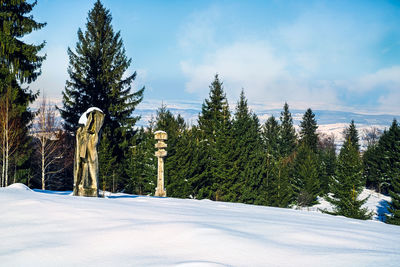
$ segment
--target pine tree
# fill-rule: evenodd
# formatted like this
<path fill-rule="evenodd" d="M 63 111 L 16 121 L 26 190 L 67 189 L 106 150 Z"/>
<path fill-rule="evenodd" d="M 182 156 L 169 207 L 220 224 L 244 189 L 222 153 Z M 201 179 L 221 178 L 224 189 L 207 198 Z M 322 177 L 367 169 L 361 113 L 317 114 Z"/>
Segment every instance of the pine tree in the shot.
<path fill-rule="evenodd" d="M 111 129 L 113 134 L 116 129 L 126 128 L 130 130 L 134 125 L 138 118 L 132 117 L 132 113 L 135 109 L 136 105 L 141 101 L 144 88 L 134 93 L 131 93 L 131 86 L 136 76 L 136 72 L 124 78 L 124 76 L 132 61 L 126 57 L 120 32 L 115 33 L 111 24 L 112 18 L 109 10 L 105 9 L 101 2 L 97 1 L 94 5 L 93 9 L 89 12 L 86 25 L 86 31 L 78 30 L 78 40 L 75 53 L 68 47 L 69 62 L 68 73 L 70 77 L 66 84 L 65 90 L 63 93 L 63 101 L 64 109 L 60 109 L 61 114 L 65 122 L 65 129 L 75 133 L 80 115 L 90 107 L 95 106 L 101 109 L 105 114 L 105 121 L 103 127 Z"/>
<path fill-rule="evenodd" d="M 281 155 L 281 149 L 282 147 L 280 142 L 281 138 L 280 139 L 282 129 L 278 122 L 275 118 L 274 116 L 270 116 L 266 122 L 263 127 L 263 131 L 262 136 L 264 141 L 267 154 L 272 157 L 276 159 Z"/>
<path fill-rule="evenodd" d="M 243 89 L 235 110 L 232 131 L 232 142 L 230 148 L 224 153 L 230 157 L 226 160 L 233 162 L 233 166 L 227 169 L 227 180 L 224 186 L 228 196 L 225 200 L 238 202 L 239 201 L 247 203 L 262 204 L 266 201 L 265 192 L 261 191 L 261 186 L 263 174 L 263 162 L 264 156 L 259 121 L 257 117 L 253 112 L 249 110 L 246 98 Z"/>
<path fill-rule="evenodd" d="M 272 189 L 270 192 L 270 197 L 268 203 L 271 206 L 286 208 L 292 203 L 293 199 L 293 193 L 289 178 L 289 171 L 291 167 L 290 163 L 291 157 L 281 157 L 279 160 L 274 162 L 275 168 L 272 170 L 274 171 L 273 175 L 275 179 L 272 182 Z"/>
<path fill-rule="evenodd" d="M 395 176 L 392 177 L 392 187 L 393 189 L 389 192 L 391 197 L 391 201 L 389 204 L 388 211 L 391 213 L 386 215 L 386 222 L 391 224 L 400 225 L 400 169 Z"/>
<path fill-rule="evenodd" d="M 289 110 L 289 107 L 287 103 L 285 103 L 283 109 L 281 113 L 280 122 L 281 120 L 280 139 L 280 152 L 281 156 L 286 157 L 293 153 L 296 147 L 296 143 L 297 139 L 295 130 L 293 126 L 293 122 L 291 114 Z"/>
<path fill-rule="evenodd" d="M 294 179 L 293 184 L 294 188 L 294 192 L 297 199 L 297 204 L 300 206 L 310 206 L 318 203 L 317 201 L 317 197 L 320 192 L 319 169 L 319 163 L 317 154 L 310 148 L 304 143 L 298 148 L 294 164 Z"/>
<path fill-rule="evenodd" d="M 183 198 L 189 198 L 193 197 L 193 191 L 191 182 L 193 177 L 197 172 L 198 165 L 196 159 L 199 155 L 196 149 L 196 140 L 193 136 L 193 129 L 189 129 L 185 128 L 179 137 L 176 143 L 176 153 L 172 158 L 168 157 L 166 162 L 170 162 L 171 166 L 171 170 L 169 174 L 169 180 L 166 186 L 168 196 Z"/>
<path fill-rule="evenodd" d="M 317 152 L 318 136 L 318 135 L 316 131 L 318 127 L 315 119 L 315 115 L 309 107 L 303 116 L 300 126 L 300 142 L 308 146 L 312 151 Z"/>
<path fill-rule="evenodd" d="M 216 75 L 210 87 L 209 99 L 205 99 L 198 121 L 201 132 L 201 140 L 204 151 L 203 157 L 200 164 L 204 167 L 203 171 L 196 176 L 196 184 L 195 188 L 199 188 L 198 185 L 202 185 L 199 190 L 196 197 L 201 198 L 208 198 L 216 200 L 222 199 L 221 185 L 227 178 L 226 170 L 230 169 L 230 161 L 225 151 L 229 147 L 232 140 L 230 135 L 231 123 L 229 107 L 223 88 L 223 84 L 219 79 L 218 75 Z"/>
<path fill-rule="evenodd" d="M 368 149 L 364 155 L 364 175 L 369 185 L 372 185 L 378 188 L 378 190 L 384 193 L 388 193 L 392 188 L 392 177 L 396 177 L 400 160 L 400 139 L 399 135 L 400 129 L 397 120 L 393 120 L 391 127 L 382 134 L 377 145 Z"/>
<path fill-rule="evenodd" d="M 354 123 L 354 120 L 352 120 L 348 128 L 345 129 L 343 133 L 345 142 L 349 140 L 350 140 L 351 143 L 356 149 L 358 151 L 360 150 L 359 137 L 358 132 Z"/>
<path fill-rule="evenodd" d="M 216 74 L 213 82 L 210 87 L 209 99 L 205 99 L 202 108 L 198 121 L 199 127 L 204 133 L 205 138 L 209 139 L 210 142 L 215 140 L 216 134 L 226 125 L 227 125 L 230 118 L 229 106 L 223 88 L 223 83 L 219 79 L 218 74 Z"/>
<path fill-rule="evenodd" d="M 79 116 L 89 108 L 94 106 L 100 108 L 105 114 L 104 123 L 102 129 L 108 132 L 107 136 L 111 145 L 110 149 L 117 158 L 117 164 L 122 164 L 122 157 L 127 152 L 129 143 L 135 132 L 133 127 L 139 117 L 131 115 L 138 103 L 142 100 L 144 88 L 132 93 L 132 84 L 136 76 L 136 72 L 125 77 L 132 60 L 127 58 L 121 37 L 119 32 L 115 33 L 111 24 L 112 20 L 111 13 L 98 0 L 88 14 L 85 33 L 78 29 L 78 41 L 74 52 L 68 47 L 69 63 L 68 71 L 69 77 L 63 95 L 63 109 L 59 108 L 61 115 L 65 122 L 63 127 L 72 134 L 77 128 Z M 126 178 L 122 173 L 117 187 L 121 190 Z M 122 166 L 114 170 L 123 170 Z"/>
<path fill-rule="evenodd" d="M 112 144 L 110 144 L 110 138 L 108 137 L 109 133 L 108 131 L 104 131 L 103 130 L 98 148 L 99 176 L 99 185 L 101 190 L 106 191 L 113 191 L 113 171 L 115 167 L 116 161 L 116 156 L 112 156 Z"/>
<path fill-rule="evenodd" d="M 335 174 L 336 166 L 336 150 L 335 139 L 333 134 L 329 135 L 321 134 L 319 137 L 318 151 L 319 151 L 320 178 L 321 194 L 325 194 L 329 193 L 331 183 L 333 178 Z"/>
<path fill-rule="evenodd" d="M 388 209 L 391 214 L 387 216 L 387 222 L 393 224 L 400 225 L 400 125 L 398 124 L 396 119 L 394 119 L 391 126 L 388 131 L 384 133 L 379 142 L 383 149 L 381 150 L 383 155 L 383 162 L 381 166 L 385 169 L 390 182 L 389 192 L 392 199 Z"/>
<path fill-rule="evenodd" d="M 124 188 L 126 192 L 141 195 L 154 195 L 156 186 L 157 172 L 157 162 L 155 156 L 155 149 L 154 147 L 156 142 L 154 138 L 154 133 L 153 124 L 152 121 L 147 129 L 141 128 L 131 141 L 131 145 L 125 157 L 125 171 L 130 178 Z"/>
<path fill-rule="evenodd" d="M 39 30 L 45 26 L 45 23 L 37 23 L 30 14 L 37 2 L 28 3 L 24 0 L 16 0 L 14 1 L 0 1 L 0 94 L 2 97 L 2 110 L 5 113 L 1 115 L 2 123 L 0 131 L 0 136 L 3 152 L 2 157 L 3 165 L 1 186 L 8 185 L 8 179 L 9 165 L 12 149 L 15 155 L 21 155 L 18 159 L 22 159 L 22 155 L 29 153 L 30 148 L 19 146 L 19 144 L 26 144 L 31 143 L 30 139 L 28 135 L 29 126 L 34 114 L 30 111 L 29 106 L 37 97 L 39 93 L 34 93 L 27 88 L 22 88 L 23 84 L 28 84 L 36 80 L 41 73 L 40 67 L 45 57 L 38 54 L 44 46 L 45 42 L 38 45 L 28 44 L 23 41 L 23 37 L 35 30 Z M 15 135 L 17 130 L 19 133 L 14 148 L 10 147 L 11 135 Z M 18 160 L 18 165 L 25 164 L 20 160 Z M 10 129 L 18 124 L 18 129 Z"/>
<path fill-rule="evenodd" d="M 357 219 L 369 219 L 371 216 L 367 208 L 362 208 L 362 206 L 368 199 L 358 200 L 359 196 L 363 189 L 362 172 L 362 166 L 360 156 L 356 146 L 352 145 L 350 138 L 345 143 L 340 152 L 337 164 L 336 174 L 331 189 L 333 196 L 327 198 L 329 202 L 333 204 L 335 208 L 333 212 L 327 212 L 331 214 L 344 216 Z"/>

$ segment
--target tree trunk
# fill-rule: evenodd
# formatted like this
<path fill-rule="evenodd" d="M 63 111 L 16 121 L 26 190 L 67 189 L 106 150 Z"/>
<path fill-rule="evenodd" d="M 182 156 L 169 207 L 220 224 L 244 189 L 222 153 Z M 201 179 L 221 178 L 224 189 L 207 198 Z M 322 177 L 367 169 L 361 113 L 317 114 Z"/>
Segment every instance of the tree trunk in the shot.
<path fill-rule="evenodd" d="M 41 137 L 42 140 L 41 145 L 41 161 L 42 169 L 41 167 L 42 186 L 42 190 L 45 190 L 45 142 L 44 138 L 46 137 Z"/>
<path fill-rule="evenodd" d="M 0 187 L 4 187 L 5 185 L 5 128 L 3 125 L 3 130 L 2 147 L 2 167 L 1 182 Z"/>
<path fill-rule="evenodd" d="M 6 99 L 6 110 L 5 127 L 5 143 L 6 147 L 5 152 L 5 187 L 9 186 L 8 185 L 8 166 L 9 148 L 9 142 L 8 137 L 9 139 L 8 126 L 9 122 L 8 105 L 8 99 Z"/>

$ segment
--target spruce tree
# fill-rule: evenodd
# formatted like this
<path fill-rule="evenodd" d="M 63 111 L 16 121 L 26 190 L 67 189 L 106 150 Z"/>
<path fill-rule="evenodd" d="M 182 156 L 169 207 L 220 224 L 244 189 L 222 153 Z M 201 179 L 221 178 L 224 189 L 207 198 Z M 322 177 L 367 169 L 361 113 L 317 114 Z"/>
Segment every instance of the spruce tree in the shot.
<path fill-rule="evenodd" d="M 356 146 L 352 145 L 350 138 L 344 145 L 341 150 L 338 158 L 335 178 L 332 185 L 331 192 L 333 193 L 332 197 L 327 197 L 328 201 L 334 205 L 334 211 L 328 213 L 336 215 L 340 215 L 357 219 L 369 219 L 371 216 L 367 208 L 362 208 L 362 206 L 368 199 L 358 200 L 359 196 L 363 189 L 362 172 L 362 166 L 360 156 Z"/>
<path fill-rule="evenodd" d="M 387 216 L 387 222 L 393 224 L 400 225 L 400 127 L 396 119 L 394 119 L 391 126 L 388 131 L 384 133 L 385 137 L 382 135 L 380 142 L 379 142 L 384 149 L 382 149 L 383 158 L 383 162 L 381 166 L 385 169 L 390 182 L 389 192 L 392 199 L 388 209 L 391 214 Z"/>
<path fill-rule="evenodd" d="M 281 156 L 286 157 L 293 153 L 296 147 L 296 143 L 297 139 L 295 130 L 293 126 L 293 120 L 291 114 L 289 110 L 289 105 L 285 102 L 280 118 L 281 123 L 280 132 L 280 137 L 279 135 L 280 141 L 280 152 Z"/>
<path fill-rule="evenodd" d="M 296 157 L 294 161 L 293 188 L 296 198 L 298 206 L 310 206 L 318 203 L 317 198 L 320 192 L 319 169 L 319 163 L 317 154 L 307 145 L 304 143 L 298 148 Z"/>
<path fill-rule="evenodd" d="M 385 130 L 376 146 L 369 147 L 364 156 L 364 175 L 368 185 L 378 188 L 378 190 L 384 193 L 388 193 L 392 188 L 392 179 L 397 173 L 400 160 L 400 138 L 399 136 L 400 128 L 395 118 L 391 126 L 388 130 Z"/>
<path fill-rule="evenodd" d="M 308 146 L 312 151 L 317 152 L 318 136 L 318 135 L 316 131 L 318 127 L 315 119 L 315 115 L 309 107 L 303 116 L 300 126 L 300 142 Z"/>
<path fill-rule="evenodd" d="M 115 171 L 116 157 L 112 155 L 112 149 L 111 151 L 112 146 L 110 142 L 110 138 L 108 137 L 109 133 L 108 131 L 103 131 L 98 148 L 99 175 L 99 185 L 100 189 L 104 191 L 106 190 L 112 192 L 113 190 L 113 177 L 116 174 L 112 172 Z"/>
<path fill-rule="evenodd" d="M 223 89 L 223 83 L 219 79 L 218 74 L 216 74 L 212 83 L 210 87 L 209 98 L 205 100 L 202 106 L 202 110 L 199 116 L 198 123 L 200 128 L 204 133 L 205 138 L 208 138 L 210 142 L 215 140 L 216 134 L 226 125 L 230 118 L 229 106 L 227 100 L 226 96 Z"/>
<path fill-rule="evenodd" d="M 259 121 L 256 115 L 249 109 L 245 95 L 242 89 L 234 116 L 232 131 L 233 136 L 231 150 L 226 152 L 234 165 L 228 170 L 228 176 L 227 183 L 225 183 L 226 191 L 230 193 L 229 201 L 239 201 L 247 203 L 262 204 L 266 201 L 265 192 L 261 191 L 261 186 L 263 174 L 263 162 L 264 156 Z"/>
<path fill-rule="evenodd" d="M 221 184 L 225 183 L 227 176 L 226 170 L 230 169 L 231 162 L 228 156 L 225 152 L 231 144 L 232 140 L 231 133 L 231 116 L 228 103 L 223 89 L 223 85 L 218 76 L 216 75 L 210 87 L 209 99 L 205 99 L 198 121 L 199 127 L 201 131 L 201 145 L 205 151 L 200 163 L 204 168 L 203 172 L 196 175 L 196 182 L 202 185 L 198 192 L 196 197 L 201 198 L 207 198 L 215 200 L 219 200 L 223 198 L 224 192 L 221 191 Z M 197 184 L 194 188 L 199 188 Z"/>
<path fill-rule="evenodd" d="M 320 177 L 321 194 L 325 194 L 329 193 L 331 183 L 333 178 L 335 174 L 336 166 L 336 148 L 334 136 L 333 134 L 329 135 L 319 135 L 319 141 L 318 150 L 320 170 L 319 169 Z"/>
<path fill-rule="evenodd" d="M 63 96 L 63 102 L 64 108 L 60 110 L 62 116 L 65 121 L 65 129 L 75 133 L 80 115 L 90 107 L 95 106 L 101 109 L 105 114 L 105 119 L 103 127 L 110 128 L 113 136 L 123 128 L 129 130 L 131 130 L 138 118 L 131 115 L 135 109 L 136 105 L 142 100 L 143 88 L 136 92 L 131 92 L 132 83 L 136 76 L 136 72 L 126 77 L 124 75 L 128 69 L 132 60 L 127 58 L 121 37 L 119 32 L 115 33 L 111 24 L 112 20 L 110 11 L 105 8 L 99 0 L 95 2 L 93 9 L 89 11 L 86 26 L 86 31 L 78 30 L 78 41 L 74 52 L 68 47 L 69 62 L 68 73 L 70 78 L 67 82 Z"/>
<path fill-rule="evenodd" d="M 129 149 L 125 154 L 125 171 L 129 178 L 123 189 L 128 193 L 131 193 L 139 195 L 153 195 L 156 187 L 157 171 L 157 161 L 155 155 L 155 144 L 153 124 L 152 121 L 147 129 L 140 128 L 137 133 L 131 141 Z"/>
<path fill-rule="evenodd" d="M 36 80 L 41 73 L 41 66 L 45 56 L 39 55 L 40 50 L 44 47 L 45 42 L 38 45 L 28 44 L 23 41 L 24 36 L 45 26 L 45 23 L 37 23 L 30 14 L 37 2 L 28 3 L 24 0 L 16 0 L 14 1 L 0 1 L 0 68 L 1 122 L 1 126 L 0 133 L 3 153 L 2 154 L 2 179 L 0 186 L 7 185 L 9 181 L 8 177 L 10 162 L 13 153 L 15 158 L 14 163 L 19 166 L 24 164 L 23 158 L 29 158 L 30 147 L 22 146 L 30 143 L 30 139 L 28 135 L 28 129 L 34 114 L 30 111 L 29 106 L 37 97 L 39 93 L 34 93 L 24 86 Z M 10 138 L 14 138 L 13 144 L 10 143 Z"/>
<path fill-rule="evenodd" d="M 350 140 L 351 143 L 356 149 L 358 151 L 360 150 L 359 137 L 358 132 L 354 123 L 354 120 L 352 120 L 348 128 L 345 129 L 343 133 L 345 142 L 349 140 Z"/>
<path fill-rule="evenodd" d="M 104 112 L 105 116 L 103 127 L 103 131 L 107 131 L 113 156 L 117 156 L 117 164 L 121 164 L 123 155 L 127 153 L 129 140 L 134 134 L 134 126 L 139 117 L 131 115 L 137 105 L 142 99 L 144 88 L 132 93 L 132 84 L 136 76 L 136 72 L 125 77 L 132 60 L 127 58 L 120 32 L 114 33 L 111 14 L 99 0 L 94 3 L 93 9 L 89 11 L 85 31 L 78 29 L 78 41 L 74 52 L 68 47 L 69 63 L 68 71 L 69 77 L 63 92 L 63 108 L 59 108 L 61 115 L 64 120 L 64 128 L 72 134 L 77 130 L 79 116 L 90 107 L 94 106 L 99 108 Z M 120 190 L 124 181 L 120 180 L 118 186 Z M 117 168 L 118 171 L 124 168 Z"/>
<path fill-rule="evenodd" d="M 391 197 L 391 201 L 389 204 L 388 211 L 391 213 L 386 215 L 386 222 L 391 224 L 400 225 L 400 169 L 392 178 L 391 184 L 393 189 L 389 192 Z"/>
<path fill-rule="evenodd" d="M 276 120 L 274 116 L 270 116 L 266 122 L 263 127 L 263 132 L 262 134 L 263 140 L 265 144 L 266 151 L 268 155 L 276 159 L 281 155 L 281 150 L 280 137 L 281 131 L 282 129 L 277 120 Z"/>

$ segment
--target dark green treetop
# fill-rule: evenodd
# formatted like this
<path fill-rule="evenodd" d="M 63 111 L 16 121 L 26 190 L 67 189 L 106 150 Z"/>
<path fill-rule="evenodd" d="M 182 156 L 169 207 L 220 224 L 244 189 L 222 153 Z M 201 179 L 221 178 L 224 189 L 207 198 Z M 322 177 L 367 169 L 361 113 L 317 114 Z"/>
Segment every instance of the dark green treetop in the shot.
<path fill-rule="evenodd" d="M 353 146 L 359 151 L 360 147 L 359 141 L 359 137 L 358 132 L 354 123 L 354 120 L 352 120 L 349 126 L 349 127 L 346 128 L 343 133 L 345 142 L 349 142 L 350 141 Z"/>
<path fill-rule="evenodd" d="M 229 123 L 230 119 L 230 114 L 228 102 L 225 93 L 223 89 L 223 83 L 219 79 L 218 74 L 216 74 L 214 80 L 210 86 L 209 99 L 205 99 L 205 100 L 202 106 L 202 110 L 200 114 L 198 119 L 199 127 L 204 133 L 206 137 L 212 140 L 215 139 L 215 133 L 225 127 Z"/>
<path fill-rule="evenodd" d="M 315 119 L 315 115 L 309 107 L 303 116 L 300 126 L 300 142 L 306 145 L 315 152 L 317 151 L 318 137 L 318 135 L 316 131 L 318 127 Z"/>
<path fill-rule="evenodd" d="M 341 150 L 338 158 L 335 178 L 332 183 L 331 190 L 333 196 L 327 198 L 335 207 L 333 212 L 327 212 L 331 214 L 344 216 L 357 219 L 369 219 L 371 216 L 367 208 L 362 208 L 362 206 L 368 199 L 359 200 L 358 198 L 363 189 L 364 183 L 362 179 L 362 164 L 358 150 L 351 143 L 351 141 L 347 141 L 344 145 Z"/>
<path fill-rule="evenodd" d="M 280 136 L 280 151 L 281 155 L 285 157 L 289 155 L 295 150 L 296 146 L 296 141 L 297 139 L 295 130 L 293 126 L 293 120 L 291 114 L 289 110 L 289 105 L 285 102 L 280 118 L 281 123 Z"/>
<path fill-rule="evenodd" d="M 47 23 L 39 23 L 34 20 L 33 17 L 28 15 L 37 3 L 36 1 L 31 4 L 26 2 L 25 0 L 17 0 L 13 1 L 0 1 L 0 8 L 0 77 L 2 81 L 6 78 L 4 77 L 11 75 L 13 79 L 17 80 L 21 83 L 29 83 L 36 80 L 41 73 L 40 68 L 45 56 L 37 55 L 44 46 L 46 42 L 43 42 L 39 45 L 27 44 L 20 39 L 35 30 L 38 30 L 44 27 Z"/>
<path fill-rule="evenodd" d="M 115 33 L 111 24 L 112 19 L 110 11 L 105 8 L 100 1 L 96 1 L 92 10 L 89 11 L 85 31 L 78 29 L 78 41 L 74 52 L 68 47 L 69 63 L 68 71 L 69 77 L 63 95 L 63 109 L 59 109 L 62 117 L 65 121 L 64 128 L 70 132 L 74 132 L 77 126 L 80 115 L 90 107 L 94 106 L 100 108 L 105 114 L 105 119 L 103 127 L 111 129 L 113 138 L 119 132 L 123 130 L 131 131 L 138 118 L 132 115 L 136 106 L 142 99 L 144 88 L 132 93 L 132 82 L 135 80 L 136 72 L 126 77 L 124 75 L 128 69 L 132 60 L 127 58 L 121 37 L 119 32 Z M 115 142 L 120 140 L 112 140 Z"/>

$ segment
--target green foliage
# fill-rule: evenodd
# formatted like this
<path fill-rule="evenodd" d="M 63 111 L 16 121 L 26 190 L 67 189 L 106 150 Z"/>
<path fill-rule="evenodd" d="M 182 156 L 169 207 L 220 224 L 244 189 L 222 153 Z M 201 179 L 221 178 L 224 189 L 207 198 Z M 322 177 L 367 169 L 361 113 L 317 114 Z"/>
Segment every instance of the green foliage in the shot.
<path fill-rule="evenodd" d="M 392 199 L 388 209 L 391 214 L 387 216 L 387 222 L 393 224 L 400 225 L 400 127 L 395 118 L 392 124 L 388 131 L 385 131 L 383 135 L 379 141 L 378 146 L 380 147 L 383 158 L 381 161 L 381 166 L 385 171 L 386 176 L 390 182 L 390 187 L 389 192 Z"/>
<path fill-rule="evenodd" d="M 34 31 L 42 28 L 47 24 L 36 22 L 30 14 L 37 2 L 29 3 L 23 0 L 16 0 L 14 1 L 1 1 L 0 6 L 0 77 L 1 115 L 2 127 L 0 136 L 4 137 L 5 128 L 14 123 L 14 129 L 9 128 L 12 132 L 18 131 L 18 140 L 15 140 L 14 157 L 21 156 L 14 159 L 13 177 L 9 178 L 16 178 L 25 167 L 22 165 L 27 165 L 26 160 L 28 160 L 31 149 L 28 145 L 31 141 L 28 132 L 34 114 L 30 111 L 29 106 L 37 97 L 39 93 L 34 93 L 28 89 L 28 87 L 23 88 L 22 84 L 29 84 L 37 79 L 41 72 L 41 66 L 45 56 L 39 54 L 45 44 L 45 41 L 38 45 L 28 44 L 23 41 L 24 37 Z M 11 169 L 11 165 L 6 168 Z M 8 165 L 8 161 L 4 164 Z"/>
<path fill-rule="evenodd" d="M 331 136 L 321 134 L 323 135 L 319 135 L 318 155 L 319 157 L 320 188 L 323 195 L 329 193 L 331 183 L 336 171 L 336 147 L 334 137 L 334 135 L 329 135 Z"/>
<path fill-rule="evenodd" d="M 121 130 L 131 130 L 138 118 L 131 115 L 136 106 L 142 99 L 143 92 L 144 88 L 134 93 L 131 93 L 131 86 L 136 76 L 136 72 L 126 77 L 124 76 L 132 61 L 126 57 L 120 32 L 115 33 L 111 24 L 112 18 L 109 10 L 106 9 L 98 0 L 94 5 L 93 9 L 89 12 L 86 25 L 86 31 L 78 30 L 78 41 L 74 52 L 68 47 L 69 62 L 68 73 L 70 78 L 66 83 L 65 91 L 63 93 L 63 109 L 59 109 L 62 117 L 65 121 L 65 129 L 74 133 L 78 124 L 79 116 L 90 107 L 94 106 L 100 108 L 105 114 L 104 128 L 109 128 L 114 142 L 119 142 L 122 134 Z"/>
<path fill-rule="evenodd" d="M 266 150 L 267 154 L 276 159 L 277 158 L 281 155 L 281 147 L 280 140 L 284 140 L 280 138 L 281 134 L 281 128 L 274 116 L 270 116 L 266 122 L 263 127 L 263 131 L 262 135 Z"/>
<path fill-rule="evenodd" d="M 188 151 L 188 146 L 192 145 L 189 139 L 190 135 L 187 134 L 187 128 L 184 119 L 179 115 L 175 116 L 163 105 L 157 112 L 156 124 L 155 129 L 167 132 L 168 136 L 167 144 L 168 146 L 166 149 L 168 153 L 167 157 L 165 160 L 164 174 L 166 191 L 168 196 L 173 197 L 188 198 L 191 194 L 188 179 L 189 172 L 183 168 L 191 168 L 186 163 L 190 160 L 187 158 L 192 156 L 190 151 Z M 183 177 L 182 173 L 187 174 Z"/>
<path fill-rule="evenodd" d="M 372 215 L 368 212 L 367 208 L 363 208 L 361 207 L 368 199 L 360 200 L 358 199 L 359 195 L 362 191 L 363 187 L 362 174 L 362 165 L 359 153 L 355 145 L 354 147 L 349 139 L 344 145 L 341 150 L 338 158 L 335 178 L 332 185 L 331 192 L 333 193 L 332 197 L 327 198 L 329 202 L 333 204 L 335 208 L 333 212 L 327 212 L 331 214 L 344 216 L 357 219 L 369 219 Z"/>
<path fill-rule="evenodd" d="M 136 72 L 125 77 L 132 60 L 127 58 L 121 37 L 119 32 L 115 33 L 111 24 L 112 20 L 110 11 L 105 8 L 99 0 L 94 5 L 93 9 L 89 11 L 85 31 L 78 29 L 78 41 L 76 45 L 75 52 L 68 48 L 69 62 L 68 72 L 69 76 L 63 95 L 63 109 L 59 108 L 60 113 L 65 122 L 64 127 L 69 133 L 74 133 L 78 125 L 79 116 L 90 107 L 98 107 L 104 112 L 105 117 L 102 129 L 106 132 L 109 140 L 109 149 L 112 153 L 111 157 L 116 157 L 116 164 L 119 168 L 114 168 L 113 176 L 118 178 L 116 190 L 123 189 L 125 181 L 128 177 L 123 171 L 123 157 L 129 149 L 129 144 L 135 133 L 134 126 L 139 117 L 133 116 L 133 112 L 142 99 L 144 88 L 132 93 L 132 84 L 136 76 Z"/>
<path fill-rule="evenodd" d="M 133 140 L 125 158 L 125 171 L 129 178 L 128 182 L 125 185 L 125 192 L 141 195 L 153 195 L 156 187 L 157 171 L 157 162 L 154 154 L 155 152 L 154 144 L 155 146 L 154 132 L 152 126 L 146 130 L 142 128 L 140 129 Z"/>
<path fill-rule="evenodd" d="M 225 184 L 226 192 L 228 192 L 228 197 L 224 200 L 231 201 L 238 201 L 247 203 L 262 204 L 267 202 L 266 192 L 261 187 L 263 176 L 263 168 L 264 154 L 259 122 L 257 116 L 249 110 L 245 96 L 242 90 L 239 100 L 237 104 L 233 122 L 231 141 L 230 146 L 226 147 L 232 149 L 224 152 L 228 157 L 227 161 L 232 163 L 227 170 L 229 174 Z"/>
<path fill-rule="evenodd" d="M 232 141 L 230 132 L 232 125 L 230 115 L 229 107 L 222 84 L 216 74 L 210 88 L 209 99 L 206 99 L 202 107 L 202 111 L 199 115 L 198 121 L 201 132 L 200 147 L 205 150 L 201 154 L 200 164 L 202 172 L 196 175 L 194 179 L 195 186 L 198 190 L 195 198 L 207 198 L 217 200 L 223 200 L 225 193 L 221 185 L 229 178 L 226 170 L 230 168 L 231 163 L 229 157 L 226 152 Z"/>
<path fill-rule="evenodd" d="M 99 175 L 99 185 L 100 189 L 113 192 L 115 187 L 115 185 L 113 189 L 113 185 L 116 182 L 112 180 L 115 179 L 115 169 L 116 157 L 112 155 L 112 149 L 111 151 L 112 143 L 111 145 L 108 137 L 109 133 L 107 131 L 103 131 L 98 148 Z"/>
<path fill-rule="evenodd" d="M 373 187 L 384 193 L 388 193 L 392 188 L 392 178 L 396 176 L 400 167 L 400 128 L 396 120 L 394 120 L 389 130 L 385 130 L 379 140 L 378 144 L 370 146 L 364 155 L 364 176 L 369 186 Z"/>
<path fill-rule="evenodd" d="M 317 197 L 320 192 L 319 172 L 319 168 L 318 155 L 310 148 L 304 143 L 298 148 L 294 163 L 294 171 L 293 178 L 294 192 L 296 196 L 298 206 L 310 206 L 318 203 L 317 201 Z"/>
<path fill-rule="evenodd" d="M 358 151 L 360 150 L 359 137 L 358 132 L 354 123 L 354 120 L 352 120 L 348 128 L 345 129 L 343 133 L 345 142 L 350 142 L 356 149 Z"/>
<path fill-rule="evenodd" d="M 0 6 L 0 59 L 0 80 L 4 81 L 6 76 L 11 76 L 11 80 L 22 83 L 35 81 L 40 74 L 41 73 L 40 68 L 45 56 L 37 55 L 44 46 L 45 42 L 38 45 L 27 44 L 21 40 L 25 35 L 42 28 L 47 24 L 36 22 L 31 15 L 28 15 L 36 4 L 36 2 L 31 4 L 26 2 L 25 0 L 16 0 L 14 1 L 1 1 Z"/>
<path fill-rule="evenodd" d="M 280 146 L 279 144 L 280 149 L 280 153 L 282 157 L 287 157 L 293 153 L 296 147 L 296 145 L 297 139 L 295 130 L 293 126 L 293 122 L 291 114 L 289 110 L 289 106 L 286 102 L 281 113 L 280 122 L 281 120 L 280 133 L 280 137 L 279 135 L 280 141 Z"/>
<path fill-rule="evenodd" d="M 397 174 L 397 175 L 393 176 L 392 179 L 392 188 L 394 189 L 389 192 L 391 197 L 391 203 L 389 203 L 389 206 L 388 211 L 391 213 L 386 215 L 386 222 L 391 224 L 400 225 L 400 169 Z"/>
<path fill-rule="evenodd" d="M 300 126 L 300 142 L 304 144 L 309 147 L 312 151 L 317 152 L 318 136 L 316 131 L 318 127 L 315 119 L 315 115 L 309 107 L 303 116 Z"/>

